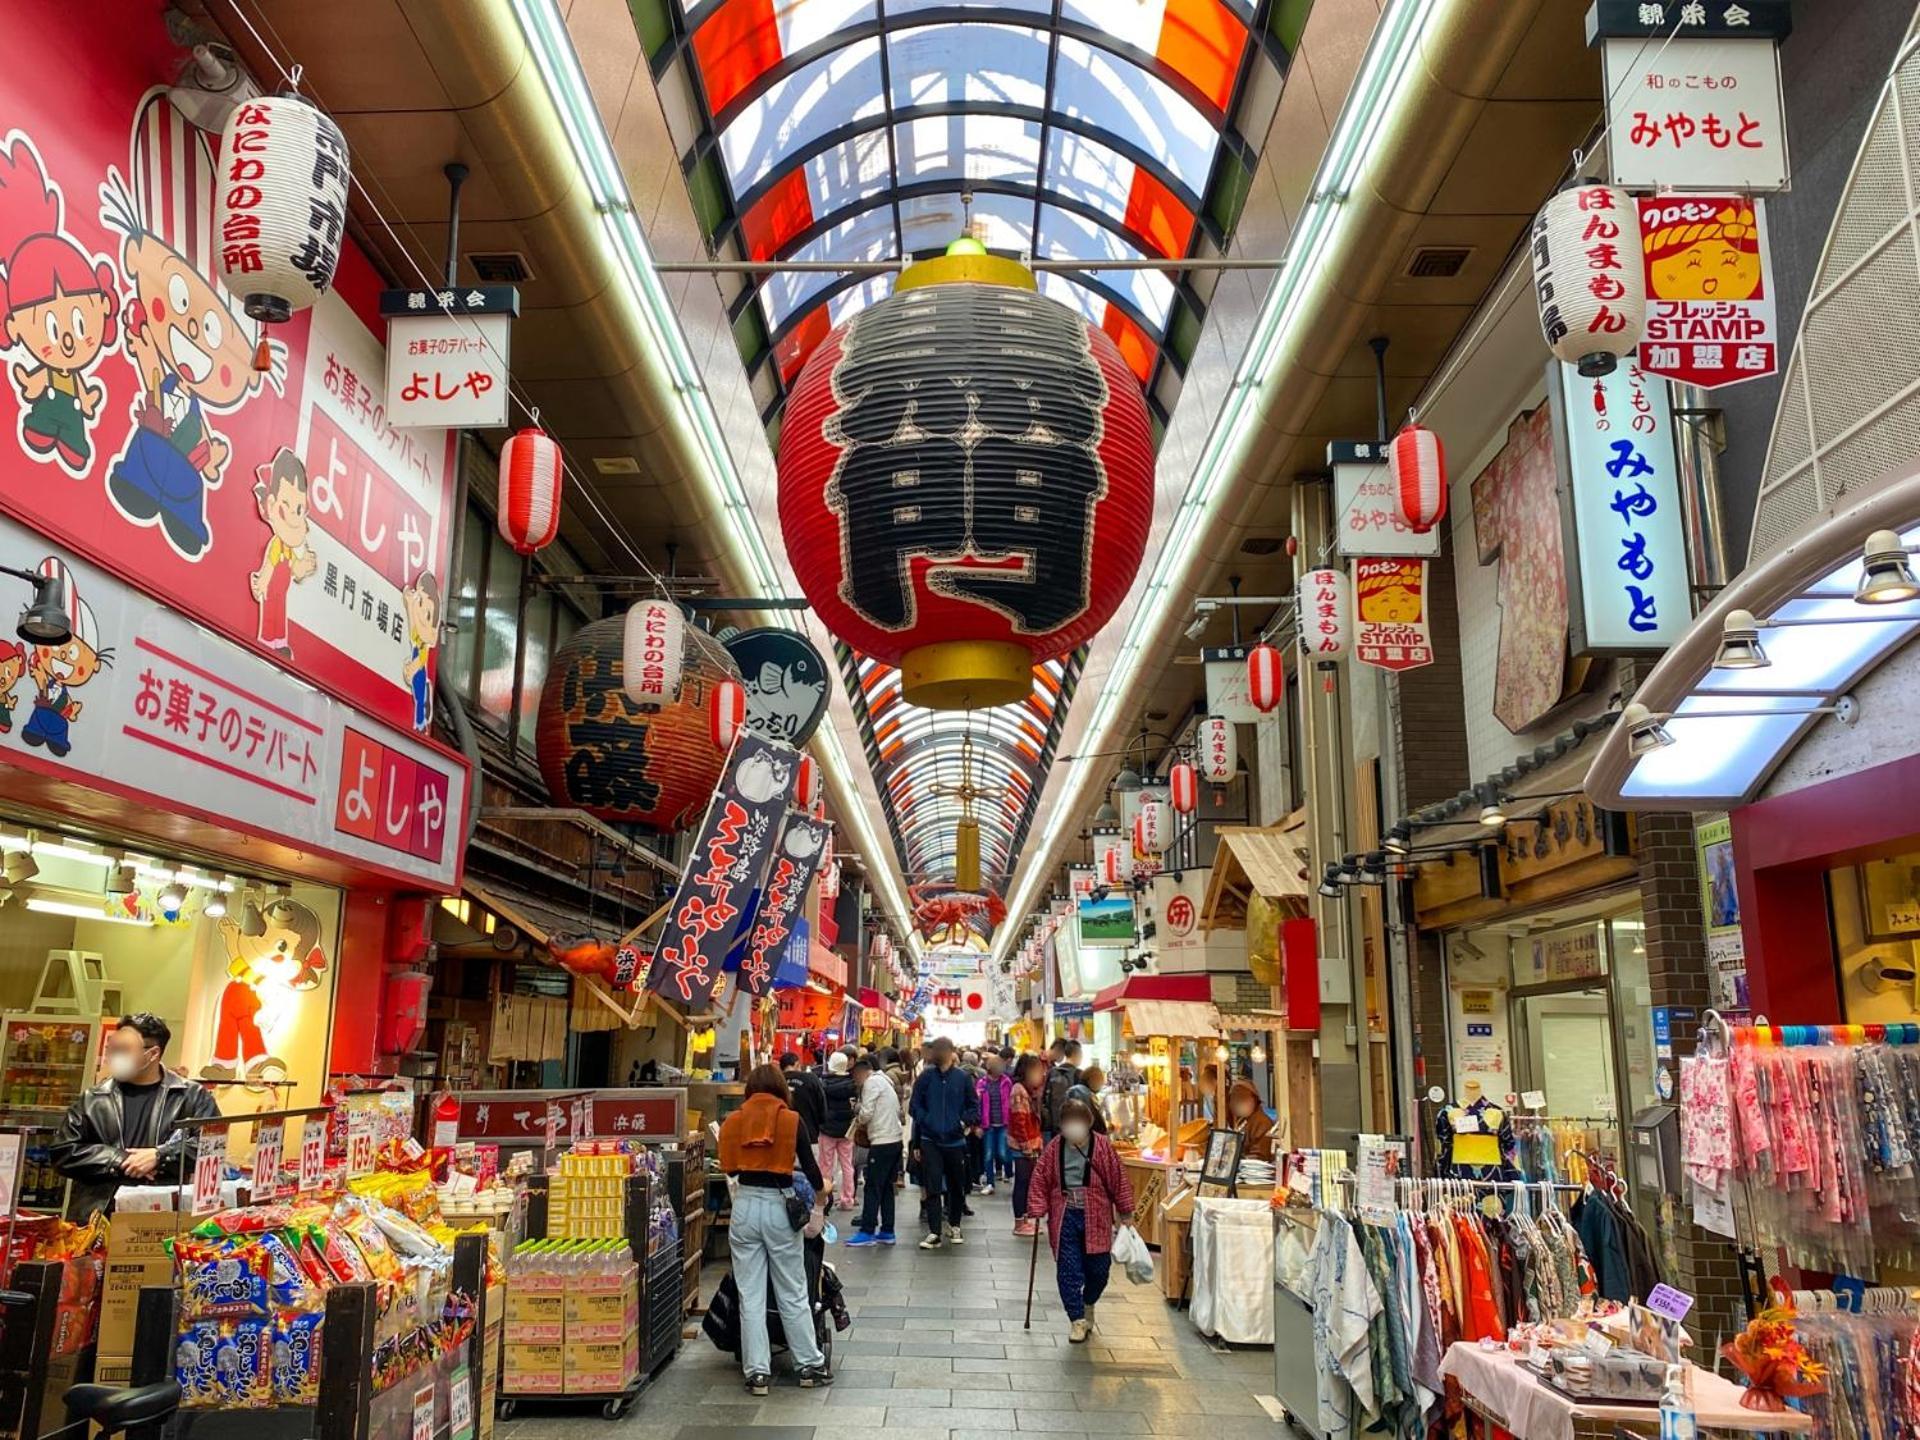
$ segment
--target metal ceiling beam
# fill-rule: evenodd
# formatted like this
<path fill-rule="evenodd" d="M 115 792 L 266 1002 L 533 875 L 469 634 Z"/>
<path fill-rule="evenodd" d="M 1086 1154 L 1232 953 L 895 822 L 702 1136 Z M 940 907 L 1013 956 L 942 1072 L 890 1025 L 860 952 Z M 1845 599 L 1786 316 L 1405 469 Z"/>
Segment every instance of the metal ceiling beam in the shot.
<path fill-rule="evenodd" d="M 1285 258 L 1194 257 L 1148 258 L 1078 258 L 1026 259 L 1021 262 L 1033 271 L 1065 273 L 1087 270 L 1140 271 L 1225 271 L 1281 269 Z M 865 261 L 801 260 L 738 261 L 722 260 L 655 262 L 660 273 L 761 274 L 785 273 L 892 274 L 901 272 L 914 262 L 906 258 Z"/>

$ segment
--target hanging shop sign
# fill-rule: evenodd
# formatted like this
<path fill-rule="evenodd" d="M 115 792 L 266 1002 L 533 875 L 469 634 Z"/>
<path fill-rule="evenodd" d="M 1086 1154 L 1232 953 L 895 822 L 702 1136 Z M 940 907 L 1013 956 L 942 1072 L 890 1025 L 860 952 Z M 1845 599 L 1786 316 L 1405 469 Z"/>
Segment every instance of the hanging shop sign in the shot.
<path fill-rule="evenodd" d="M 1099 884 L 1094 867 L 1090 866 L 1069 866 L 1068 875 L 1071 898 L 1076 902 L 1080 901 L 1090 896 Z"/>
<path fill-rule="evenodd" d="M 1153 505 L 1153 444 L 1142 389 L 1110 336 L 1075 311 L 1038 293 L 1033 274 L 1010 259 L 946 255 L 908 268 L 884 301 L 860 310 L 817 347 L 793 386 L 781 432 L 778 457 L 780 525 L 799 583 L 830 632 L 860 652 L 900 668 L 906 700 L 936 708 L 972 708 L 1023 701 L 1032 690 L 1032 667 L 1089 640 L 1119 607 L 1140 564 Z M 900 504 L 901 486 L 912 485 L 914 504 Z"/>
<path fill-rule="evenodd" d="M 1613 184 L 1646 190 L 1771 191 L 1785 188 L 1790 175 L 1776 45 L 1767 38 L 1688 38 L 1683 34 L 1653 45 L 1639 39 L 1601 40 Z"/>
<path fill-rule="evenodd" d="M 457 889 L 469 779 L 465 763 L 393 727 L 376 722 L 75 557 L 54 555 L 67 571 L 75 634 L 64 646 L 30 646 L 0 675 L 13 674 L 14 694 L 0 698 L 23 717 L 0 737 L 3 761 L 109 793 L 161 812 L 183 813 L 436 889 Z M 0 549 L 20 559 L 45 554 L 45 541 L 11 520 L 0 518 Z"/>
<path fill-rule="evenodd" d="M 1641 370 L 1707 389 L 1774 374 L 1778 363 L 1779 338 L 1764 200 L 1736 194 L 1694 195 L 1669 194 L 1638 199 L 1648 308 L 1645 332 L 1638 352 Z"/>
<path fill-rule="evenodd" d="M 746 723 L 761 734 L 797 747 L 805 745 L 815 732 L 829 705 L 828 666 L 816 647 L 801 633 L 774 627 L 738 631 L 723 642 L 739 668 L 746 690 Z"/>
<path fill-rule="evenodd" d="M 1572 655 L 1657 653 L 1678 639 L 1692 619 L 1679 495 L 1678 465 L 1666 382 L 1629 364 L 1605 376 L 1581 376 L 1570 366 L 1554 365 L 1548 383 L 1554 402 L 1555 438 L 1566 486 L 1562 499 L 1566 552 L 1576 559 L 1568 573 L 1569 641 Z"/>
<path fill-rule="evenodd" d="M 1208 647 L 1201 650 L 1206 685 L 1208 713 L 1235 724 L 1255 724 L 1264 717 L 1254 703 L 1249 684 L 1248 656 L 1252 647 L 1237 645 L 1225 647 Z"/>
<path fill-rule="evenodd" d="M 507 425 L 509 413 L 511 325 L 520 310 L 517 288 L 500 284 L 459 289 L 386 291 L 380 305 L 388 321 L 386 377 L 394 423 L 405 427 L 486 429 Z"/>
<path fill-rule="evenodd" d="M 1600 38 L 1665 39 L 1703 36 L 1784 39 L 1791 33 L 1790 0 L 1646 0 L 1594 0 L 1586 14 L 1586 31 L 1589 44 Z"/>
<path fill-rule="evenodd" d="M 1211 869 L 1195 867 L 1173 872 L 1164 872 L 1153 879 L 1152 898 L 1157 928 L 1153 943 L 1156 953 L 1163 957 L 1197 954 L 1206 950 L 1206 938 L 1202 921 L 1202 911 Z"/>
<path fill-rule="evenodd" d="M 1332 568 L 1317 568 L 1306 571 L 1299 582 L 1298 601 L 1300 643 L 1303 653 L 1318 662 L 1335 662 L 1347 656 L 1352 638 L 1352 598 L 1348 578 L 1344 571 Z"/>
<path fill-rule="evenodd" d="M 739 966 L 739 984 L 749 995 L 760 996 L 771 988 L 774 972 L 792 933 L 794 918 L 800 913 L 827 841 L 830 826 L 799 811 L 789 810 L 781 827 L 779 843 L 767 872 L 764 895 L 748 936 L 748 944 Z"/>
<path fill-rule="evenodd" d="M 791 748 L 743 730 L 734 746 L 688 858 L 655 949 L 645 986 L 697 1011 L 705 1006 L 717 982 L 748 896 L 762 884 L 780 839 L 780 820 L 790 800 L 798 757 Z"/>
<path fill-rule="evenodd" d="M 372 270 L 360 248 L 339 233 L 346 161 L 313 126 L 318 113 L 295 99 L 254 100 L 234 111 L 235 133 L 249 148 L 216 161 L 218 136 L 192 125 L 147 78 L 176 73 L 180 59 L 157 10 L 125 3 L 45 7 L 13 28 L 40 59 L 0 83 L 6 113 L 27 119 L 0 143 L 0 180 L 8 195 L 37 197 L 26 210 L 11 208 L 2 321 L 18 336 L 57 322 L 74 349 L 56 365 L 26 355 L 0 400 L 0 423 L 20 441 L 0 454 L 0 507 L 187 615 L 391 724 L 425 730 L 447 568 L 453 483 L 451 434 L 399 430 L 390 413 Z M 56 91 L 67 97 L 52 120 L 39 99 Z M 259 146 L 261 106 L 274 115 L 265 151 Z M 247 308 L 291 315 L 266 327 Z M 319 293 L 333 269 L 337 251 L 339 289 Z M 113 63 L 101 60 L 101 36 L 112 35 Z M 223 205 L 230 230 L 215 226 L 216 205 Z"/>
<path fill-rule="evenodd" d="M 1390 444 L 1373 441 L 1335 441 L 1328 444 L 1328 461 L 1333 474 L 1337 524 L 1337 550 L 1341 557 L 1399 555 L 1433 558 L 1441 553 L 1442 533 L 1437 525 L 1417 531 L 1404 514 L 1397 495 L 1395 478 L 1388 464 Z"/>
<path fill-rule="evenodd" d="M 1355 615 L 1354 657 L 1358 662 L 1391 671 L 1404 671 L 1434 663 L 1427 608 L 1426 560 L 1406 558 L 1363 558 L 1353 561 L 1353 600 Z"/>
<path fill-rule="evenodd" d="M 652 710 L 637 704 L 625 688 L 626 618 L 610 617 L 581 626 L 553 655 L 541 694 L 535 741 L 539 764 L 554 804 L 576 807 L 611 823 L 630 823 L 668 832 L 684 829 L 704 812 L 726 758 L 712 738 L 711 696 L 726 682 L 739 683 L 730 657 L 718 641 L 698 627 L 684 627 L 678 694 Z"/>
<path fill-rule="evenodd" d="M 1530 236 L 1530 253 L 1537 309 L 1543 337 L 1555 357 L 1589 375 L 1607 374 L 1616 367 L 1620 357 L 1632 355 L 1643 331 L 1645 306 L 1637 211 L 1633 199 L 1622 190 L 1584 181 L 1557 192 L 1540 210 Z"/>

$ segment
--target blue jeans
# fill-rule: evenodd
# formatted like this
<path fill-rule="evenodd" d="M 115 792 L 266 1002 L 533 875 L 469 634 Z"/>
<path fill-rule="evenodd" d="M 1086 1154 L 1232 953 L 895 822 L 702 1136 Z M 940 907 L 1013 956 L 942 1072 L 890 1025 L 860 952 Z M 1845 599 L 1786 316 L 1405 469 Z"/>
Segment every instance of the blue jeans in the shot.
<path fill-rule="evenodd" d="M 767 1286 L 770 1278 L 790 1353 L 799 1368 L 825 1364 L 814 1338 L 814 1328 L 805 1277 L 802 1235 L 789 1224 L 782 1191 L 742 1185 L 734 1197 L 729 1228 L 732 1271 L 739 1294 L 742 1369 L 747 1376 L 771 1373 L 771 1347 L 767 1319 Z"/>
<path fill-rule="evenodd" d="M 1069 1321 L 1084 1319 L 1086 1308 L 1096 1303 L 1104 1292 L 1110 1275 L 1111 1257 L 1109 1253 L 1091 1254 L 1085 1251 L 1086 1228 L 1084 1211 L 1068 1208 L 1064 1212 L 1057 1245 L 1056 1274 L 1058 1289 Z"/>
<path fill-rule="evenodd" d="M 1007 1126 L 988 1126 L 984 1133 L 984 1173 L 989 1182 L 1010 1177 L 1013 1172 L 1012 1158 L 1008 1140 Z"/>

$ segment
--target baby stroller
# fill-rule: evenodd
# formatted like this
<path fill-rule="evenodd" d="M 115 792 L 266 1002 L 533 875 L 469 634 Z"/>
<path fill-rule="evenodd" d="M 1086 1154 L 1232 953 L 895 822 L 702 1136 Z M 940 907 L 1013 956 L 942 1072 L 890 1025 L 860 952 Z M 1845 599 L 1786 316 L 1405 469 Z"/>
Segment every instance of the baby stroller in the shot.
<path fill-rule="evenodd" d="M 836 1312 L 843 1312 L 840 1283 L 832 1266 L 825 1261 L 825 1241 L 817 1236 L 803 1241 L 804 1264 L 815 1340 L 829 1369 L 832 1364 Z M 731 1270 L 716 1289 L 703 1322 L 703 1330 L 717 1348 L 741 1360 L 741 1336 L 739 1324 L 739 1292 Z M 780 1314 L 770 1290 L 766 1298 L 768 1331 L 773 1353 L 778 1354 L 788 1349 Z"/>

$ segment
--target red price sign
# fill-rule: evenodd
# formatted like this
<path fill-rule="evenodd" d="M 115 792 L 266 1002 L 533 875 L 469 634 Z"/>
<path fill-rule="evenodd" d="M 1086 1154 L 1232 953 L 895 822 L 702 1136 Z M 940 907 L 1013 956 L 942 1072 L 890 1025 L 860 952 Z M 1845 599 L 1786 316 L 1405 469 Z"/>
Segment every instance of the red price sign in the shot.
<path fill-rule="evenodd" d="M 349 1111 L 348 1119 L 347 1176 L 353 1178 L 371 1173 L 374 1169 L 375 1139 L 374 1115 L 371 1110 L 361 1108 Z"/>
<path fill-rule="evenodd" d="M 325 1161 L 326 1123 L 321 1116 L 309 1116 L 303 1123 L 298 1174 L 298 1190 L 303 1193 L 309 1193 L 319 1188 L 323 1177 Z"/>
<path fill-rule="evenodd" d="M 192 1213 L 197 1216 L 213 1213 L 220 1208 L 221 1184 L 224 1174 L 227 1146 L 227 1129 L 208 1127 L 201 1130 L 193 1180 Z"/>
<path fill-rule="evenodd" d="M 570 1102 L 569 1137 L 571 1141 L 578 1142 L 587 1136 L 589 1132 L 586 1125 L 585 1104 L 584 1099 L 576 1098 Z"/>
<path fill-rule="evenodd" d="M 252 1196 L 254 1203 L 270 1200 L 277 1196 L 284 1157 L 284 1130 L 282 1120 L 258 1121 L 255 1136 L 255 1148 L 252 1178 Z"/>

